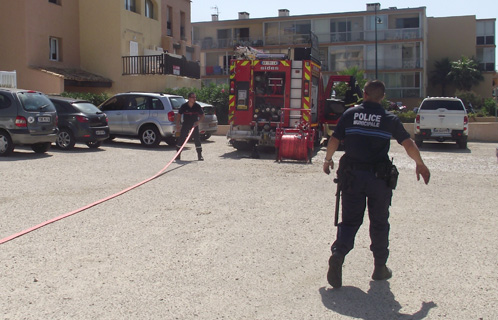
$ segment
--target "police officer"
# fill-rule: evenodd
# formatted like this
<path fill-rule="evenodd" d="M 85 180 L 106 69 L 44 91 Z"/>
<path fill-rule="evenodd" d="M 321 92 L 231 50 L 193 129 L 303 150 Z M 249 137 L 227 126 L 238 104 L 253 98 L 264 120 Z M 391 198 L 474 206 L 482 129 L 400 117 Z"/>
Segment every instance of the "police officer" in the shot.
<path fill-rule="evenodd" d="M 363 221 L 365 210 L 367 206 L 370 223 L 371 250 L 374 258 L 374 270 L 372 276 L 372 280 L 386 280 L 392 276 L 392 272 L 386 265 L 389 253 L 388 246 L 389 224 L 388 220 L 393 186 L 389 186 L 387 182 L 391 163 L 388 156 L 391 136 L 395 138 L 404 148 L 409 157 L 415 161 L 417 181 L 421 175 L 426 185 L 430 178 L 430 172 L 422 160 L 419 150 L 397 116 L 384 110 L 380 103 L 385 95 L 385 86 L 383 82 L 376 80 L 367 82 L 364 88 L 364 102 L 360 105 L 350 108 L 342 115 L 332 136 L 329 140 L 322 170 L 327 174 L 335 167 L 332 157 L 339 145 L 344 140 L 345 152 L 339 163 L 338 176 L 342 183 L 342 222 L 338 224 L 337 237 L 331 248 L 332 254 L 329 260 L 329 269 L 327 275 L 327 281 L 335 288 L 342 287 L 342 266 L 346 255 L 353 249 L 355 236 Z"/>
<path fill-rule="evenodd" d="M 178 152 L 183 144 L 193 126 L 194 127 L 193 136 L 199 161 L 203 161 L 202 150 L 199 131 L 199 124 L 204 118 L 204 113 L 201 106 L 196 102 L 196 95 L 193 91 L 188 94 L 188 101 L 181 106 L 176 115 L 176 131 L 179 132 L 180 130 L 180 122 L 182 114 L 183 116 L 183 123 L 181 127 L 180 137 L 178 138 L 176 148 Z M 176 160 L 180 160 L 181 156 L 181 151 L 177 156 Z"/>

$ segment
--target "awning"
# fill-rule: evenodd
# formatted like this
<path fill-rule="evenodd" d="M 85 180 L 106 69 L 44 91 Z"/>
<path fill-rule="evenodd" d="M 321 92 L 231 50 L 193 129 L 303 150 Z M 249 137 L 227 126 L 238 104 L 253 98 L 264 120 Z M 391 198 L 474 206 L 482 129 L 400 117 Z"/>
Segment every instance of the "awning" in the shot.
<path fill-rule="evenodd" d="M 34 69 L 64 78 L 64 86 L 89 87 L 106 87 L 108 88 L 112 86 L 112 80 L 106 78 L 83 70 L 74 68 L 68 68 L 46 67 L 31 67 Z"/>

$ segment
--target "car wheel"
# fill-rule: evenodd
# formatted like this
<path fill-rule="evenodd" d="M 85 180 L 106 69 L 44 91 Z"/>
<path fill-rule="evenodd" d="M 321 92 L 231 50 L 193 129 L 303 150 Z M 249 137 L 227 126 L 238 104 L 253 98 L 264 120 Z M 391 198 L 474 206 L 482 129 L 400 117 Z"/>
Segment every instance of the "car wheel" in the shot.
<path fill-rule="evenodd" d="M 201 135 L 200 138 L 203 142 L 204 141 L 210 138 L 211 136 L 211 134 L 210 133 L 206 133 L 206 134 Z"/>
<path fill-rule="evenodd" d="M 423 143 L 423 140 L 421 139 L 415 138 L 415 143 L 419 148 L 422 147 Z"/>
<path fill-rule="evenodd" d="M 176 138 L 172 136 L 170 137 L 165 138 L 165 142 L 170 146 L 176 146 L 177 140 L 177 138 Z"/>
<path fill-rule="evenodd" d="M 90 142 L 86 142 L 86 145 L 90 148 L 98 148 L 102 145 L 102 141 L 88 141 Z"/>
<path fill-rule="evenodd" d="M 249 151 L 253 149 L 254 145 L 254 143 L 250 143 L 247 141 L 240 141 L 235 140 L 231 141 L 231 143 L 234 148 L 240 151 Z"/>
<path fill-rule="evenodd" d="M 51 147 L 51 143 L 49 142 L 45 142 L 47 143 L 40 143 L 34 144 L 31 146 L 32 150 L 36 153 L 43 153 L 47 152 L 50 148 Z"/>
<path fill-rule="evenodd" d="M 457 144 L 460 149 L 467 149 L 467 139 L 459 139 L 458 141 L 457 139 Z"/>
<path fill-rule="evenodd" d="M 57 136 L 56 143 L 57 147 L 63 150 L 68 150 L 73 148 L 76 142 L 73 134 L 72 131 L 66 128 L 61 128 Z"/>
<path fill-rule="evenodd" d="M 12 153 L 14 149 L 14 145 L 10 136 L 10 135 L 4 132 L 0 132 L 0 156 L 7 156 Z"/>
<path fill-rule="evenodd" d="M 141 128 L 140 135 L 140 140 L 142 144 L 143 145 L 150 148 L 154 148 L 158 146 L 161 140 L 159 130 L 154 126 L 149 126 L 142 129 Z"/>

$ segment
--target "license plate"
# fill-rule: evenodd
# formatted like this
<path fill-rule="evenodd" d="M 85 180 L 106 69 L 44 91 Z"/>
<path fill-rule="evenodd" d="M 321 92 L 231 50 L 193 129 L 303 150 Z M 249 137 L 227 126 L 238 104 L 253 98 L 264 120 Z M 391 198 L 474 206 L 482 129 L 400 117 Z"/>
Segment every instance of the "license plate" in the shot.
<path fill-rule="evenodd" d="M 449 133 L 450 131 L 450 129 L 446 128 L 437 128 L 433 129 L 433 132 L 436 133 Z"/>
<path fill-rule="evenodd" d="M 103 130 L 96 130 L 96 135 L 104 135 L 107 133 Z"/>
<path fill-rule="evenodd" d="M 215 127 L 216 125 L 216 123 L 211 123 L 210 122 L 209 127 Z"/>
<path fill-rule="evenodd" d="M 51 120 L 51 118 L 49 117 L 38 117 L 38 122 L 41 123 L 49 123 Z"/>

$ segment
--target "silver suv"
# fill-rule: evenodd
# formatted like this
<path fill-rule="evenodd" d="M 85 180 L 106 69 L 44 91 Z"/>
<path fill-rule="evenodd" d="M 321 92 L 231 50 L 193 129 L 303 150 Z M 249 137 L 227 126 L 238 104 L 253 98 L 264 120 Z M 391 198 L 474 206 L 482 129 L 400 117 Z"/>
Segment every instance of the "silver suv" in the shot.
<path fill-rule="evenodd" d="M 20 89 L 16 89 L 0 88 L 0 156 L 6 156 L 13 152 L 16 145 L 29 145 L 37 153 L 44 153 L 48 151 L 52 143 L 56 141 L 58 130 L 57 125 L 58 119 L 55 107 L 45 94 L 40 92 Z"/>
<path fill-rule="evenodd" d="M 102 103 L 99 107 L 108 116 L 108 122 L 111 138 L 118 136 L 133 137 L 138 137 L 143 145 L 147 147 L 157 147 L 162 139 L 169 145 L 175 145 L 176 141 L 174 134 L 175 128 L 175 114 L 182 104 L 186 102 L 185 98 L 181 96 L 171 95 L 158 93 L 136 92 L 130 92 L 128 93 L 121 93 L 114 96 Z"/>

